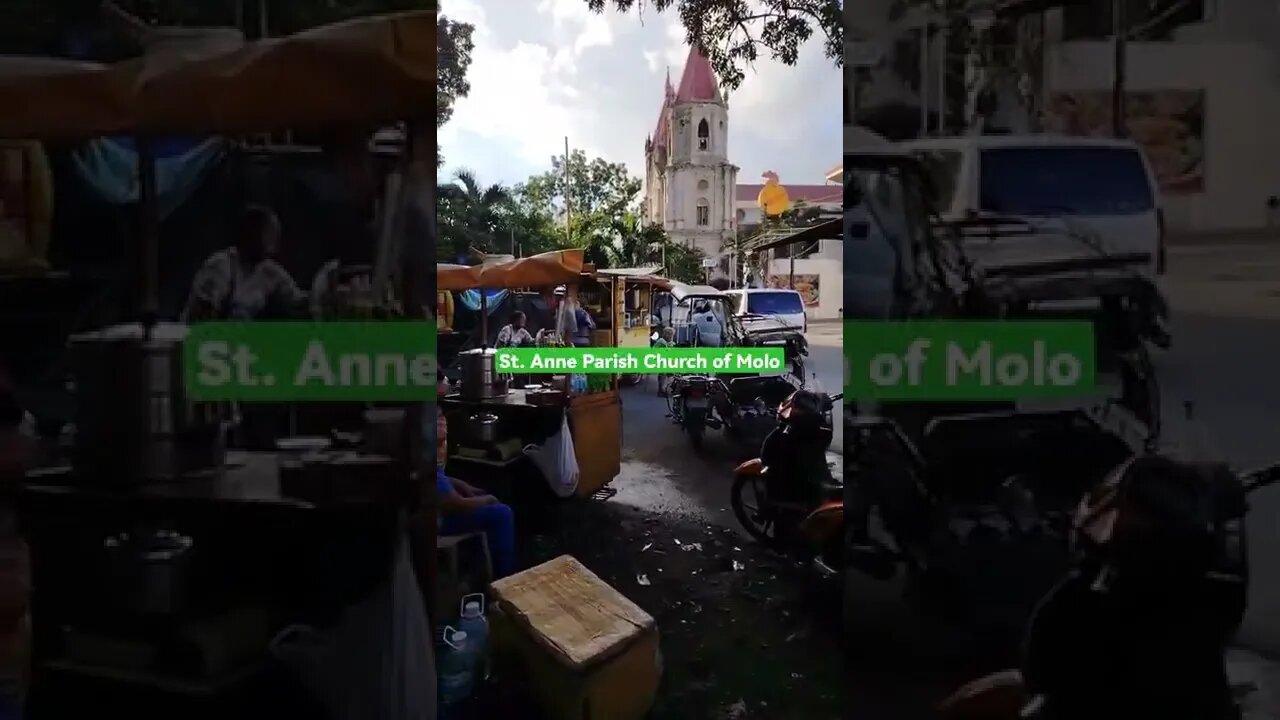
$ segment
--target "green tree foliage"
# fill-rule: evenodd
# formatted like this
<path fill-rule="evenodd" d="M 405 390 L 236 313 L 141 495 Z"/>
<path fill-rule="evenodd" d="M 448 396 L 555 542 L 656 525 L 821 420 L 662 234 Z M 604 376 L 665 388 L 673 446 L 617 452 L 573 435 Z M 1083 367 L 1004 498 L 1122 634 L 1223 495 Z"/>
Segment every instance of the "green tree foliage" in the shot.
<path fill-rule="evenodd" d="M 455 181 L 438 188 L 437 214 L 439 231 L 438 255 L 451 261 L 468 256 L 474 252 L 485 253 L 498 251 L 507 227 L 506 218 L 507 208 L 511 203 L 511 195 L 508 189 L 498 184 L 483 186 L 471 171 L 462 170 L 455 174 Z"/>
<path fill-rule="evenodd" d="M 592 11 L 601 12 L 610 7 L 626 13 L 634 8 L 677 13 L 685 28 L 688 45 L 700 47 L 727 88 L 736 90 L 745 78 L 745 68 L 758 59 L 763 49 L 772 59 L 794 66 L 798 58 L 800 47 L 818 32 L 825 34 L 824 53 L 839 68 L 843 63 L 844 24 L 842 0 L 584 0 Z"/>
<path fill-rule="evenodd" d="M 567 170 L 565 157 L 552 157 L 550 171 L 529 178 L 520 190 L 533 204 L 547 209 L 562 222 L 567 211 L 570 218 L 573 237 L 586 239 L 606 230 L 616 220 L 625 216 L 639 194 L 642 186 L 641 180 L 630 176 L 624 164 L 609 162 L 599 158 L 588 159 L 582 150 L 574 150 L 568 155 Z"/>

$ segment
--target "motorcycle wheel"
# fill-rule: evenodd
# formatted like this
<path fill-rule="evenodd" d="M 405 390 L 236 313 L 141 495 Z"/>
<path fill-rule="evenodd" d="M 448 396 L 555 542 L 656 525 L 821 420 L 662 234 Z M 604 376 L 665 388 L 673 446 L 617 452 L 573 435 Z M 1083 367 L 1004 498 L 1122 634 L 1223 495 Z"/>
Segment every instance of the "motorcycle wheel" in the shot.
<path fill-rule="evenodd" d="M 743 528 L 756 540 L 772 548 L 777 548 L 779 544 L 776 523 L 773 518 L 767 517 L 766 508 L 766 496 L 764 488 L 765 479 L 758 475 L 739 474 L 734 480 L 731 490 L 731 505 L 736 518 Z"/>
<path fill-rule="evenodd" d="M 686 427 L 692 447 L 696 450 L 701 450 L 703 443 L 704 433 L 705 435 L 704 427 L 700 425 L 690 425 Z"/>

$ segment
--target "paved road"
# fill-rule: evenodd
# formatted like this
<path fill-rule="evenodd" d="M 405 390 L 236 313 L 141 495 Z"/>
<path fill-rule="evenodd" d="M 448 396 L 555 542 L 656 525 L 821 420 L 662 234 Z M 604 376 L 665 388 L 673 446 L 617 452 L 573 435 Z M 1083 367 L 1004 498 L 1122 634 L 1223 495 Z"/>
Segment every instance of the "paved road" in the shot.
<path fill-rule="evenodd" d="M 1175 348 L 1157 359 L 1165 402 L 1166 439 L 1177 441 L 1188 436 L 1182 417 L 1182 402 L 1192 401 L 1214 444 L 1233 462 L 1243 467 L 1280 459 L 1280 363 L 1280 248 L 1258 244 L 1227 248 L 1171 247 L 1171 275 L 1164 284 L 1174 311 Z M 730 469 L 739 455 L 715 434 L 702 453 L 693 452 L 679 430 L 663 417 L 665 406 L 649 385 L 646 393 L 632 388 L 624 398 L 625 465 L 617 501 L 698 515 L 711 523 L 738 528 L 728 508 Z M 890 718 L 928 717 L 927 702 L 954 682 L 951 672 L 919 672 L 904 676 L 907 667 L 920 670 L 921 657 L 913 651 L 939 629 L 925 627 L 917 617 L 904 610 L 894 588 L 861 583 L 854 587 L 862 620 L 885 629 L 905 655 L 906 664 L 890 663 L 883 672 L 865 671 L 850 677 L 850 697 L 863 715 Z M 1254 571 L 1250 611 L 1240 640 L 1247 646 L 1280 658 L 1280 487 L 1257 498 L 1249 532 Z M 829 324 L 810 329 L 810 369 L 830 392 L 843 385 L 839 325 Z M 1263 708 L 1280 708 L 1280 672 L 1242 653 L 1236 676 L 1258 676 L 1266 690 L 1254 700 Z M 1251 713 L 1250 718 L 1280 718 L 1280 711 Z"/>
<path fill-rule="evenodd" d="M 1194 401 L 1197 415 L 1210 432 L 1212 444 L 1242 468 L 1280 460 L 1280 296 L 1280 248 L 1258 244 L 1220 248 L 1197 246 L 1171 248 L 1171 275 L 1166 286 L 1174 312 L 1175 347 L 1158 361 L 1170 439 L 1177 441 L 1185 423 L 1181 422 L 1183 400 Z M 1241 641 L 1280 658 L 1280 486 L 1257 495 L 1250 521 L 1250 542 L 1253 570 L 1250 606 Z"/>

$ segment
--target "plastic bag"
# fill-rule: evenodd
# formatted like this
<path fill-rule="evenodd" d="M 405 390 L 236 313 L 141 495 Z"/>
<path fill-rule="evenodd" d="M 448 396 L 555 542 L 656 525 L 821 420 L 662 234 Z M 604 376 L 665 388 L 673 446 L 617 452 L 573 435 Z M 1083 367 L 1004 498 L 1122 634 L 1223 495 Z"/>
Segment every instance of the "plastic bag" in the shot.
<path fill-rule="evenodd" d="M 547 480 L 551 489 L 558 497 L 565 498 L 572 496 L 576 491 L 578 485 L 580 473 L 574 446 L 566 417 L 560 429 L 541 446 L 532 444 L 526 446 L 523 451 L 539 469 Z"/>
<path fill-rule="evenodd" d="M 436 672 L 430 633 L 420 591 L 410 561 L 406 534 L 402 532 L 388 579 L 362 602 L 347 609 L 335 627 L 324 630 L 295 625 L 284 629 L 270 642 L 271 653 L 298 676 L 314 698 L 321 702 L 332 720 L 366 720 L 373 717 L 388 720 L 436 720 Z"/>

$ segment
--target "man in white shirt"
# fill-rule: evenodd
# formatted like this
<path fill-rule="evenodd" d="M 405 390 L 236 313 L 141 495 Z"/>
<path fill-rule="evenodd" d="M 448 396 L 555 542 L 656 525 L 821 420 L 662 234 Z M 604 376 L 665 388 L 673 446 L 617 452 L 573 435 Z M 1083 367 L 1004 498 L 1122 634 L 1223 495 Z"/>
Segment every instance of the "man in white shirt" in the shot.
<path fill-rule="evenodd" d="M 706 302 L 702 302 L 695 309 L 694 325 L 697 329 L 699 346 L 720 347 L 722 342 L 723 324 L 713 311 L 711 305 Z"/>
<path fill-rule="evenodd" d="M 242 214 L 235 244 L 211 255 L 196 273 L 182 318 L 184 322 L 219 320 L 257 320 L 271 313 L 283 316 L 294 316 L 305 308 L 306 296 L 288 272 L 273 257 L 278 249 L 281 231 L 279 220 L 269 208 L 250 205 Z"/>

